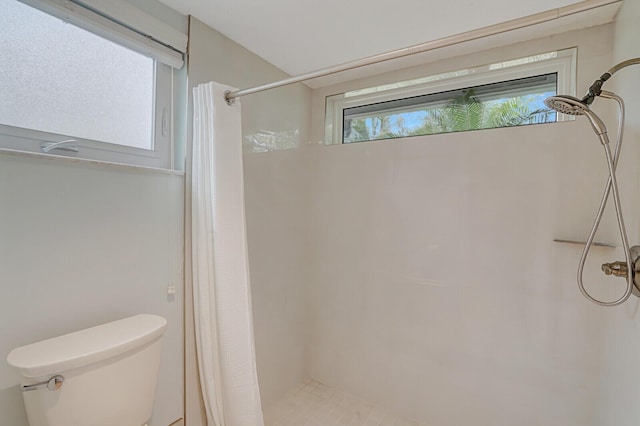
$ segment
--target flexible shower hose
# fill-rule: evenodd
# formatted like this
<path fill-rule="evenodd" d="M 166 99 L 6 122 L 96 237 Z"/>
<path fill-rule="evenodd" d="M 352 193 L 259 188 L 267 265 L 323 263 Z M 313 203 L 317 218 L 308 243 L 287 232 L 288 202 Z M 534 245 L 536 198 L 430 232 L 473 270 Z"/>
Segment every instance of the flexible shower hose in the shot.
<path fill-rule="evenodd" d="M 594 303 L 601 306 L 616 306 L 625 302 L 631 296 L 634 284 L 633 279 L 633 267 L 630 254 L 628 240 L 623 218 L 620 202 L 619 192 L 615 173 L 620 153 L 623 134 L 625 109 L 623 99 L 611 92 L 602 91 L 600 95 L 605 98 L 615 100 L 619 108 L 619 115 L 617 139 L 613 157 L 610 149 L 608 137 L 606 132 L 600 135 L 606 158 L 609 171 L 609 175 L 602 199 L 591 230 L 580 259 L 577 276 L 578 285 L 581 292 L 585 297 Z M 614 204 L 627 267 L 627 284 L 625 292 L 620 298 L 611 302 L 607 302 L 596 299 L 585 289 L 583 282 L 583 271 L 587 256 L 591 247 L 601 220 L 611 191 L 613 192 Z"/>

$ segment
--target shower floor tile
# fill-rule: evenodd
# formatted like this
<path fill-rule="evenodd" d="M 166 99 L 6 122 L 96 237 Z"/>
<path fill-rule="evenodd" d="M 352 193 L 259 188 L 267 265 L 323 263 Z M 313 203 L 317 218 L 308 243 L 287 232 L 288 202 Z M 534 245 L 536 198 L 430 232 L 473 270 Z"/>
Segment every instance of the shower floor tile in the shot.
<path fill-rule="evenodd" d="M 345 425 L 356 426 L 422 426 L 418 422 L 396 416 L 386 410 L 356 396 L 332 388 L 312 380 L 307 380 L 298 387 L 289 392 L 285 397 L 265 411 L 265 426 L 341 426 Z"/>

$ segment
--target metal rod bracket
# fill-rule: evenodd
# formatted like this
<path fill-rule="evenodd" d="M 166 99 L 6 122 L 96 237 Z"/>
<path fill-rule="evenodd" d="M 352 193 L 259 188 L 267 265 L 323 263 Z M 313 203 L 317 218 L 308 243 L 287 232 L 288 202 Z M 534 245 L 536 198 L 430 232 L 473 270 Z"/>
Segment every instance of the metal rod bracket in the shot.
<path fill-rule="evenodd" d="M 232 91 L 228 90 L 224 92 L 225 96 L 225 102 L 230 106 L 234 106 L 236 103 L 236 98 L 234 97 L 229 97 L 229 95 L 231 92 Z"/>

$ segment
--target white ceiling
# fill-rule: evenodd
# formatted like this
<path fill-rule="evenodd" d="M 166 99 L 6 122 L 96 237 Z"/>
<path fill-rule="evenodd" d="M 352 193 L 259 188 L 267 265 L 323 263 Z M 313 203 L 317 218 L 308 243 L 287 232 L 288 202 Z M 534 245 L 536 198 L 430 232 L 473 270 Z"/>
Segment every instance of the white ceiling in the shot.
<path fill-rule="evenodd" d="M 435 1 L 423 0 L 397 0 L 393 1 L 371 0 L 160 0 L 185 15 L 192 15 L 291 75 L 296 75 L 376 54 L 409 46 L 576 3 L 576 0 L 454 0 Z"/>

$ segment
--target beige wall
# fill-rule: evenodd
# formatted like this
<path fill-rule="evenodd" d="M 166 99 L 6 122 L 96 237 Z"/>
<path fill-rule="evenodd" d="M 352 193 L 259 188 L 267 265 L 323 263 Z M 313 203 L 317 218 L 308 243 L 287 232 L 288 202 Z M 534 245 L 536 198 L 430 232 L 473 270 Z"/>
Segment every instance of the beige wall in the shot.
<path fill-rule="evenodd" d="M 570 122 L 419 137 L 346 145 L 314 146 L 311 171 L 313 263 L 309 284 L 310 320 L 309 370 L 312 378 L 356 394 L 428 424 L 447 425 L 475 424 L 494 425 L 593 425 L 599 398 L 603 309 L 587 302 L 576 288 L 575 273 L 581 247 L 554 243 L 553 238 L 583 239 L 590 228 L 607 176 L 601 145 L 584 118 Z M 580 92 L 612 62 L 613 26 L 605 25 L 451 59 L 313 91 L 313 141 L 323 140 L 324 96 L 352 89 L 511 59 L 552 50 L 578 46 L 578 87 Z M 593 250 L 585 280 L 599 287 L 617 287 L 598 273 L 600 263 L 616 256 L 615 250 Z M 608 216 L 598 238 L 617 242 L 614 223 Z M 610 119 L 610 110 L 601 111 Z"/>
<path fill-rule="evenodd" d="M 0 300 L 0 359 L 4 360 L 11 349 L 41 340 L 140 313 L 159 314 L 167 319 L 168 326 L 165 334 L 153 417 L 150 426 L 165 426 L 183 416 L 182 286 L 183 176 L 175 173 L 122 166 L 114 166 L 35 155 L 13 155 L 0 152 L 0 280 L 4 293 Z M 5 362 L 0 362 L 0 425 L 27 426 L 18 378 Z M 176 287 L 176 295 L 168 295 L 167 287 L 171 284 Z"/>
<path fill-rule="evenodd" d="M 268 405 L 305 377 L 305 341 L 306 325 L 304 294 L 309 262 L 308 197 L 308 181 L 306 151 L 310 124 L 310 89 L 300 84 L 242 98 L 243 141 L 244 153 L 245 192 L 252 295 L 258 374 L 263 406 Z M 196 85 L 211 80 L 242 88 L 284 78 L 286 74 L 197 20 L 191 17 L 189 43 L 189 92 Z M 189 277 L 187 277 L 187 362 L 186 367 L 187 389 L 187 425 L 194 426 L 205 424 L 199 395 L 194 349 L 192 308 Z M 190 202 L 187 189 L 187 211 Z"/>
<path fill-rule="evenodd" d="M 601 375 L 602 382 L 597 424 L 627 426 L 640 424 L 640 407 L 636 404 L 637 396 L 640 392 L 640 370 L 635 367 L 637 361 L 640 357 L 640 300 L 633 295 L 623 307 L 605 310 L 605 338 L 602 345 L 604 368 Z M 618 71 L 605 85 L 605 89 L 613 91 L 624 98 L 627 109 L 627 115 L 622 156 L 619 166 L 623 196 L 623 208 L 631 246 L 640 244 L 640 238 L 638 213 L 640 206 L 638 194 L 640 147 L 640 122 L 637 118 L 640 114 L 640 64 Z M 619 14 L 615 25 L 613 57 L 611 62 L 601 69 L 593 70 L 594 78 L 613 65 L 622 61 L 640 56 L 640 46 L 638 42 L 640 15 L 640 3 L 636 0 L 626 0 Z M 623 259 L 619 253 L 617 260 Z"/>

